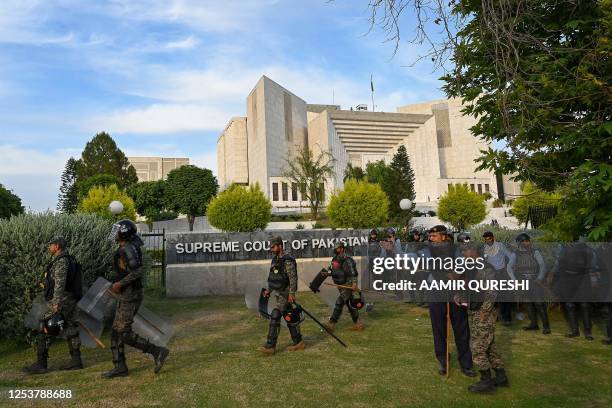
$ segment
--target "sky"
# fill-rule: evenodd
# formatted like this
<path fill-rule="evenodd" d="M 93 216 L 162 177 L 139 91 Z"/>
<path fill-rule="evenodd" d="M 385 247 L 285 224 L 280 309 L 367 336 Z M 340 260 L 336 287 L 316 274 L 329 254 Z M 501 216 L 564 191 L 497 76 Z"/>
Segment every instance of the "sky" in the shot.
<path fill-rule="evenodd" d="M 384 32 L 376 28 L 370 32 L 368 0 L 223 0 L 1 0 L 0 5 L 0 183 L 20 196 L 26 209 L 33 211 L 55 210 L 62 171 L 68 157 L 78 158 L 86 143 L 99 132 L 108 131 L 126 156 L 189 157 L 192 164 L 216 171 L 216 140 L 232 116 L 245 116 L 247 96 L 262 75 L 266 75 L 309 103 L 338 104 L 344 109 L 363 103 L 371 104 L 370 74 L 374 82 L 376 111 L 394 111 L 398 106 L 444 97 L 438 72 L 426 61 L 413 64 L 424 48 L 402 40 L 398 53 L 393 55 L 394 43 L 386 42 Z M 407 39 L 411 20 L 407 13 L 404 24 Z"/>

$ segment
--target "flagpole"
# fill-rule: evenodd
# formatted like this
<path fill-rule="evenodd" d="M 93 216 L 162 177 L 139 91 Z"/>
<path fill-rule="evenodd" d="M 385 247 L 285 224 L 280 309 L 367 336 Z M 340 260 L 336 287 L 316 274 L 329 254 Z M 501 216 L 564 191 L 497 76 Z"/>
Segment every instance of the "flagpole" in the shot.
<path fill-rule="evenodd" d="M 371 89 L 372 107 L 372 112 L 376 111 L 375 110 L 374 99 L 374 91 L 373 78 L 371 73 Z"/>

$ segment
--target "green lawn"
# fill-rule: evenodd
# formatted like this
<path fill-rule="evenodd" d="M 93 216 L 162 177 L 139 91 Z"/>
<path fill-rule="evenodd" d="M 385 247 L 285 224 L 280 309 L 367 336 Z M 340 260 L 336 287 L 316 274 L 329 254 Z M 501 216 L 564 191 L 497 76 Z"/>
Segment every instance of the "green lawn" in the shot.
<path fill-rule="evenodd" d="M 565 327 L 558 310 L 552 311 L 552 335 L 521 331 L 518 325 L 508 328 L 498 327 L 497 338 L 505 360 L 512 386 L 493 395 L 470 395 L 465 388 L 474 380 L 461 375 L 454 360 L 450 379 L 437 375 L 427 311 L 410 305 L 392 302 L 377 302 L 374 311 L 365 316 L 366 332 L 349 332 L 348 315 L 344 314 L 337 333 L 350 347 L 345 349 L 323 333 L 309 320 L 302 325 L 307 349 L 298 353 L 281 352 L 272 357 L 260 356 L 255 350 L 265 339 L 267 323 L 245 308 L 242 297 L 213 297 L 173 300 L 149 292 L 146 305 L 161 314 L 173 316 L 176 326 L 176 334 L 170 345 L 172 353 L 162 372 L 156 376 L 152 373 L 152 361 L 145 355 L 130 349 L 128 353 L 129 377 L 111 380 L 100 379 L 99 374 L 111 367 L 110 350 L 84 350 L 85 370 L 70 372 L 53 371 L 47 375 L 30 377 L 23 375 L 19 369 L 34 358 L 34 350 L 8 343 L 0 343 L 0 388 L 21 388 L 72 389 L 76 396 L 66 406 L 107 407 L 136 407 L 153 406 L 174 407 L 247 406 L 322 407 L 333 406 L 370 407 L 468 407 L 472 406 L 511 407 L 529 406 L 538 407 L 612 407 L 612 349 L 601 344 L 602 333 L 598 326 L 595 330 L 596 342 L 564 338 Z M 328 315 L 327 307 L 311 293 L 299 296 L 303 305 L 322 317 Z M 67 359 L 66 345 L 61 343 L 51 347 L 50 365 L 52 369 Z M 0 400 L 4 406 L 58 406 L 48 401 L 18 402 Z M 281 350 L 291 343 L 286 328 L 282 328 L 279 344 Z"/>

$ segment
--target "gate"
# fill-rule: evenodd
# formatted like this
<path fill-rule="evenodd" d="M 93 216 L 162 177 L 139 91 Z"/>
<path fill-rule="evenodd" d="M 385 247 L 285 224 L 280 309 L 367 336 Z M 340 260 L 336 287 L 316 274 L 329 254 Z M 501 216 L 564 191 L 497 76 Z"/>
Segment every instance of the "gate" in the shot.
<path fill-rule="evenodd" d="M 157 288 L 161 289 L 165 288 L 166 259 L 165 250 L 165 244 L 166 240 L 165 235 L 165 229 L 139 234 L 144 243 L 144 247 L 149 259 L 151 267 L 144 278 L 143 283 L 146 288 Z"/>

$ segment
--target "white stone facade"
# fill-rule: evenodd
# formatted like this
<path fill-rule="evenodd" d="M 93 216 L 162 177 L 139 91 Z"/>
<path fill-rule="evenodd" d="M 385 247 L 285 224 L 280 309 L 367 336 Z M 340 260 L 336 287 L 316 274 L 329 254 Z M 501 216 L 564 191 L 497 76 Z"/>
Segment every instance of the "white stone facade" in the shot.
<path fill-rule="evenodd" d="M 139 182 L 146 181 L 156 181 L 166 179 L 169 172 L 179 167 L 189 164 L 189 158 L 175 158 L 153 157 L 128 157 L 129 163 L 135 168 Z"/>
<path fill-rule="evenodd" d="M 447 191 L 450 184 L 467 183 L 475 192 L 488 193 L 497 198 L 498 184 L 495 175 L 488 171 L 476 171 L 477 164 L 475 160 L 489 145 L 472 135 L 470 129 L 477 121 L 461 113 L 462 105 L 459 99 L 440 100 L 398 107 L 396 113 L 342 110 L 337 105 L 311 105 L 263 75 L 247 98 L 247 117 L 233 118 L 219 138 L 217 146 L 220 186 L 225 189 L 230 183 L 251 184 L 258 183 L 272 202 L 275 211 L 300 210 L 308 207 L 296 187 L 282 176 L 287 164 L 287 160 L 306 144 L 316 156 L 322 151 L 329 151 L 335 159 L 334 174 L 325 184 L 325 200 L 336 189 L 342 188 L 344 171 L 348 163 L 365 168 L 368 162 L 382 160 L 389 163 L 400 145 L 406 146 L 415 175 L 416 204 L 434 203 Z M 518 189 L 517 184 L 504 177 L 500 180 L 506 194 L 514 194 Z"/>

